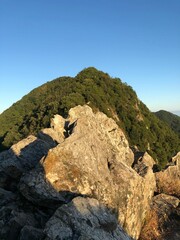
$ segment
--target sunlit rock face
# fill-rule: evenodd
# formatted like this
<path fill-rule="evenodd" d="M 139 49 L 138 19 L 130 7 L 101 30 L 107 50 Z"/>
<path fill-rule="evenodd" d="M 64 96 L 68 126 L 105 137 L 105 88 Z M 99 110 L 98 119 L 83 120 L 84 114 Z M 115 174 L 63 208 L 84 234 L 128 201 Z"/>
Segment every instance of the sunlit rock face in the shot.
<path fill-rule="evenodd" d="M 36 137 L 30 136 L 15 145 L 9 150 L 0 155 L 0 183 L 2 188 L 0 195 L 3 207 L 0 211 L 4 217 L 1 223 L 0 237 L 7 239 L 14 235 L 18 239 L 24 240 L 25 235 L 32 236 L 32 240 L 36 235 L 41 239 L 56 239 L 59 235 L 68 234 L 69 239 L 73 238 L 73 234 L 86 237 L 98 235 L 100 239 L 121 239 L 123 240 L 130 239 L 129 235 L 135 239 L 138 239 L 143 225 L 148 214 L 156 186 L 155 176 L 152 170 L 154 161 L 146 152 L 136 161 L 123 132 L 114 121 L 101 112 L 94 113 L 90 107 L 86 106 L 77 106 L 69 111 L 69 117 L 65 119 L 56 114 L 51 121 L 51 128 L 43 129 Z M 6 218 L 10 223 L 13 222 L 18 227 L 14 230 L 5 224 Z M 64 218 L 68 219 L 68 223 L 64 225 Z M 83 224 L 76 223 L 75 218 L 78 217 L 78 221 Z M 85 217 L 82 213 L 88 213 Z M 24 219 L 28 220 L 23 223 Z"/>
<path fill-rule="evenodd" d="M 20 188 L 23 195 L 32 202 L 43 205 L 49 204 L 45 200 L 44 196 L 48 196 L 50 204 L 51 195 L 52 197 L 50 206 L 54 200 L 68 202 L 75 196 L 86 196 L 96 198 L 109 208 L 114 210 L 118 215 L 119 222 L 133 238 L 138 238 L 155 189 L 155 179 L 151 167 L 144 161 L 146 167 L 146 171 L 143 176 L 131 168 L 134 161 L 134 155 L 129 146 L 127 139 L 122 131 L 113 120 L 109 118 L 104 114 L 99 112 L 94 113 L 90 107 L 86 106 L 78 106 L 70 110 L 68 119 L 62 120 L 57 114 L 53 122 L 53 129 L 60 129 L 59 131 L 63 132 L 66 139 L 48 152 L 48 156 L 41 160 L 42 171 L 38 168 L 33 170 L 22 178 L 20 184 Z M 51 194 L 47 187 L 47 182 L 52 187 Z M 61 127 L 58 128 L 59 120 L 60 118 Z M 59 195 L 52 192 L 55 190 Z M 64 130 L 62 127 L 64 124 Z"/>
<path fill-rule="evenodd" d="M 175 156 L 173 157 L 170 166 L 168 166 L 166 170 L 162 171 L 159 172 L 155 174 L 157 183 L 157 191 L 160 193 L 165 193 L 171 195 L 178 196 L 176 197 L 180 198 L 180 152 Z"/>

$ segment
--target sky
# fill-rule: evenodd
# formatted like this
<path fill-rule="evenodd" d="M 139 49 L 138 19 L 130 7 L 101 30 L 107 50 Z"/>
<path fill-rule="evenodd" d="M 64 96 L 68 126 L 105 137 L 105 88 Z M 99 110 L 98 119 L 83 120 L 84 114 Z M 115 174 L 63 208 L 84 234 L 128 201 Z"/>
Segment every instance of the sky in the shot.
<path fill-rule="evenodd" d="M 180 0 L 33 0 L 29 1 L 21 0 L 0 0 L 0 104 L 0 112 L 5 110 L 33 89 L 49 81 L 61 76 L 74 76 L 84 68 L 92 66 L 107 73 L 112 77 L 118 77 L 124 82 L 133 87 L 137 94 L 140 100 L 144 102 L 151 111 L 157 111 L 161 109 L 169 111 L 175 111 L 180 110 L 180 16 Z"/>

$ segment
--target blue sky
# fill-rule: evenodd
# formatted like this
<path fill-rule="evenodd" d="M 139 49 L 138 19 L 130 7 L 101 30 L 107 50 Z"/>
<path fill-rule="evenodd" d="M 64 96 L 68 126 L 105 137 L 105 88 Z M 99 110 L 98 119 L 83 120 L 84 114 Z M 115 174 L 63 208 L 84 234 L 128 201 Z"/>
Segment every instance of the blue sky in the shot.
<path fill-rule="evenodd" d="M 61 76 L 74 76 L 80 71 L 86 67 L 93 66 L 107 73 L 113 77 L 118 77 L 133 87 L 137 94 L 140 100 L 144 102 L 150 110 L 155 111 L 162 109 L 170 111 L 180 110 L 180 9 L 180 0 L 33 0 L 29 1 L 21 0 L 0 0 L 0 79 L 1 83 L 0 94 L 0 113 L 34 88 L 48 81 Z"/>

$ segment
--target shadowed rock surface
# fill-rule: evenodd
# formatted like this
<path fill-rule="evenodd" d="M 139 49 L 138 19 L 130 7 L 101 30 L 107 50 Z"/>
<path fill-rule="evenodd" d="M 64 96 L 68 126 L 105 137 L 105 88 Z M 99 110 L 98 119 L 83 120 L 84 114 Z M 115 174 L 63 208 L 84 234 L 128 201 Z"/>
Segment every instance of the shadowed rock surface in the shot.
<path fill-rule="evenodd" d="M 133 153 L 123 132 L 112 119 L 100 112 L 94 113 L 89 106 L 77 106 L 69 111 L 69 117 L 65 119 L 56 114 L 51 121 L 51 128 L 47 128 L 40 131 L 37 137 L 31 136 L 12 146 L 11 149 L 0 154 L 0 240 L 7 240 L 30 240 L 81 239 L 114 239 L 127 240 L 132 238 L 137 240 L 141 232 L 141 240 L 147 239 L 141 229 L 146 229 L 147 221 L 151 222 L 151 214 L 156 206 L 162 213 L 167 211 L 163 204 L 169 201 L 173 208 L 171 216 L 177 218 L 177 203 L 178 199 L 165 195 L 153 197 L 155 192 L 159 191 L 160 187 L 156 188 L 156 181 L 158 174 L 165 174 L 168 169 L 175 167 L 176 176 L 179 176 L 178 157 L 174 158 L 173 165 L 169 167 L 163 172 L 156 173 L 156 179 L 152 169 L 156 163 L 148 153 Z M 157 228 L 162 226 L 161 222 L 157 220 Z M 156 236 L 152 234 L 152 240 L 156 240 Z M 169 233 L 173 229 L 170 224 Z M 174 174 L 170 179 L 172 184 Z M 176 230 L 174 234 L 180 234 Z M 160 231 L 159 236 L 164 233 Z"/>
<path fill-rule="evenodd" d="M 146 222 L 141 232 L 141 235 L 139 240 L 179 240 L 180 238 L 180 207 L 179 203 L 180 203 L 179 199 L 165 194 L 161 194 L 159 195 L 158 195 L 153 198 L 153 202 L 151 206 L 151 210 L 148 216 L 147 217 Z"/>
<path fill-rule="evenodd" d="M 47 154 L 49 149 L 56 145 L 49 135 L 49 141 L 47 141 L 47 142 L 33 136 L 30 136 L 25 139 L 12 146 L 9 150 L 0 153 L 0 187 L 11 190 L 13 189 L 23 173 L 27 172 L 35 167 L 39 162 L 41 158 Z"/>
<path fill-rule="evenodd" d="M 65 126 L 64 130 L 60 126 L 61 132 L 66 132 L 66 137 L 64 141 L 49 151 L 47 157 L 41 160 L 42 170 L 39 171 L 37 167 L 22 177 L 19 186 L 21 193 L 30 201 L 39 205 L 43 205 L 47 195 L 49 200 L 46 204 L 53 200 L 54 196 L 47 188 L 47 181 L 59 194 L 59 199 L 64 199 L 64 202 L 69 202 L 74 196 L 83 195 L 95 198 L 102 202 L 110 208 L 115 209 L 118 213 L 119 222 L 123 225 L 128 233 L 135 238 L 138 238 L 143 223 L 156 186 L 154 175 L 150 166 L 146 166 L 147 170 L 143 177 L 131 168 L 134 160 L 134 156 L 125 137 L 124 133 L 120 130 L 115 121 L 109 118 L 104 114 L 99 112 L 93 113 L 91 108 L 87 106 L 79 106 L 70 110 L 69 114 L 69 118 L 63 121 L 60 117 L 61 126 Z M 54 128 L 56 128 L 55 122 L 58 122 L 59 117 L 56 115 L 54 121 Z"/>
<path fill-rule="evenodd" d="M 130 239 L 120 226 L 118 224 L 117 218 L 105 207 L 96 200 L 97 199 L 87 198 L 78 197 L 73 199 L 70 203 L 64 205 L 56 210 L 55 214 L 50 218 L 45 227 L 45 232 L 47 236 L 45 239 L 47 240 L 64 239 L 84 239 L 102 240 L 121 239 L 128 240 Z"/>

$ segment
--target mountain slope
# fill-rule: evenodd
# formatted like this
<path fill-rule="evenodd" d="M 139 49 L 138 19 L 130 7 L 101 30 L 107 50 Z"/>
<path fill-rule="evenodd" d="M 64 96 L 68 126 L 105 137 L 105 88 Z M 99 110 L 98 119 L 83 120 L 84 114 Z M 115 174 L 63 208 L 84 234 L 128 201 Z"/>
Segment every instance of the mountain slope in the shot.
<path fill-rule="evenodd" d="M 119 78 L 112 78 L 107 74 L 92 67 L 82 70 L 75 78 L 67 77 L 60 77 L 35 89 L 21 99 L 0 115 L 0 136 L 1 150 L 9 147 L 16 142 L 30 134 L 35 134 L 42 128 L 48 127 L 50 118 L 54 115 L 58 113 L 63 116 L 67 115 L 69 109 L 77 105 L 89 104 L 93 109 L 95 111 L 99 110 L 103 112 L 108 116 L 114 118 L 118 124 L 124 131 L 129 141 L 131 146 L 137 146 L 142 151 L 148 150 L 148 151 L 157 161 L 160 167 L 164 167 L 168 160 L 179 151 L 180 140 L 176 134 L 165 124 L 161 121 L 152 113 L 148 109 L 138 98 L 136 94 L 131 87 L 123 83 Z"/>
<path fill-rule="evenodd" d="M 159 111 L 154 113 L 159 119 L 163 121 L 169 125 L 169 127 L 171 127 L 174 132 L 179 134 L 180 137 L 180 117 L 174 114 L 167 111 L 161 110 Z"/>

